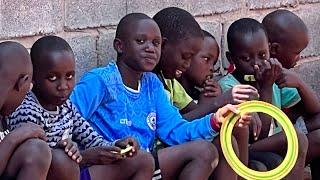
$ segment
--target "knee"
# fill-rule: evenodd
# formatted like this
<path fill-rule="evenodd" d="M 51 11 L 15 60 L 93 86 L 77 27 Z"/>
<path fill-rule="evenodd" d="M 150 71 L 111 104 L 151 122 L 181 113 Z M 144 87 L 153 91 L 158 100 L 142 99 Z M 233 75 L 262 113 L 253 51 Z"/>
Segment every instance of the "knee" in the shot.
<path fill-rule="evenodd" d="M 22 144 L 18 147 L 20 152 L 20 150 L 25 154 L 23 155 L 21 161 L 23 166 L 28 167 L 35 167 L 48 170 L 50 166 L 51 160 L 51 151 L 47 143 L 39 139 L 29 139 Z"/>
<path fill-rule="evenodd" d="M 249 163 L 249 167 L 254 170 L 258 171 L 262 171 L 263 172 L 268 170 L 266 166 L 266 165 L 259 161 L 254 160 L 250 160 Z"/>
<path fill-rule="evenodd" d="M 297 136 L 298 140 L 299 148 L 299 153 L 300 155 L 304 155 L 304 154 L 306 155 L 308 150 L 308 146 L 309 144 L 307 136 L 302 132 L 301 131 L 296 129 Z"/>
<path fill-rule="evenodd" d="M 137 154 L 135 159 L 137 159 L 134 161 L 138 162 L 137 168 L 138 167 L 139 169 L 143 169 L 145 171 L 149 171 L 154 172 L 155 168 L 154 157 L 151 155 L 152 154 L 145 151 L 140 150 Z"/>
<path fill-rule="evenodd" d="M 68 156 L 63 150 L 59 149 L 52 149 L 52 160 L 50 169 L 49 174 L 50 176 L 55 175 L 53 176 L 59 175 L 61 179 L 64 179 L 64 177 L 71 177 L 66 179 L 78 179 L 79 177 L 80 171 L 79 166 L 75 161 L 68 157 Z"/>
<path fill-rule="evenodd" d="M 217 166 L 219 158 L 219 154 L 217 148 L 210 142 L 203 140 L 197 140 L 199 141 L 194 141 L 193 148 L 194 153 L 196 157 L 196 158 L 200 158 L 203 161 L 207 163 L 210 163 L 213 168 L 214 168 Z"/>

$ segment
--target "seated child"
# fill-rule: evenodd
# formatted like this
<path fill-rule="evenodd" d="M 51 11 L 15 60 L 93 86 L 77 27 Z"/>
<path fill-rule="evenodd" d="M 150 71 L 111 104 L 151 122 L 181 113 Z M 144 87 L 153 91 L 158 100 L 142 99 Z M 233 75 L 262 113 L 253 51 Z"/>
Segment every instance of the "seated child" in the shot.
<path fill-rule="evenodd" d="M 211 96 L 216 97 L 222 94 L 221 89 L 218 83 L 214 79 L 213 75 L 214 71 L 214 65 L 217 63 L 220 51 L 218 44 L 213 36 L 209 32 L 202 30 L 204 35 L 204 39 L 200 50 L 192 59 L 189 67 L 186 72 L 182 74 L 180 78 L 177 79 L 181 84 L 185 91 L 191 96 L 193 100 L 199 100 L 200 94 L 203 92 L 207 96 Z"/>
<path fill-rule="evenodd" d="M 281 90 L 275 83 L 281 75 L 282 71 L 280 63 L 274 59 L 270 59 L 268 41 L 267 35 L 262 24 L 253 19 L 247 18 L 243 18 L 232 23 L 228 30 L 227 37 L 228 46 L 229 50 L 226 55 L 230 63 L 235 65 L 235 71 L 219 80 L 222 90 L 225 91 L 237 84 L 250 84 L 258 89 L 260 96 L 260 100 L 274 104 L 280 108 L 289 107 L 293 105 L 298 101 L 300 97 L 293 96 L 295 89 L 283 87 Z M 272 120 L 269 116 L 258 113 L 262 122 L 262 129 L 257 141 L 250 145 L 250 150 L 253 152 L 271 152 L 282 155 L 284 158 L 286 151 L 286 146 L 282 145 L 286 143 L 286 138 L 283 132 L 277 134 L 269 133 L 273 136 L 268 137 L 269 132 L 271 128 Z M 303 175 L 303 170 L 306 154 L 308 147 L 308 142 L 305 135 L 301 132 L 297 131 L 299 143 L 299 156 L 296 164 L 294 168 L 288 176 L 289 179 L 302 179 Z M 245 81 L 244 76 L 247 75 L 254 75 L 255 81 Z"/>
<path fill-rule="evenodd" d="M 0 141 L 0 179 L 15 179 L 19 180 L 26 179 L 34 179 L 45 180 L 51 163 L 51 153 L 49 147 L 45 142 L 47 139 L 43 130 L 40 126 L 32 124 L 24 124 L 18 128 L 9 132 L 8 130 L 2 129 L 0 130 L 3 131 Z M 0 106 L 1 123 L 5 125 L 3 117 L 8 116 L 21 103 L 27 92 L 30 89 L 32 77 L 32 65 L 28 51 L 19 43 L 7 41 L 0 43 L 0 97 L 1 95 Z"/>
<path fill-rule="evenodd" d="M 230 110 L 236 112 L 235 106 L 229 105 L 222 108 L 215 115 L 211 114 L 200 119 L 190 122 L 182 118 L 177 109 L 170 104 L 162 84 L 156 76 L 151 72 L 159 61 L 162 43 L 161 33 L 155 21 L 146 15 L 141 13 L 133 13 L 127 15 L 120 20 L 116 32 L 116 36 L 114 40 L 114 47 L 117 52 L 117 62 L 110 62 L 107 66 L 91 70 L 82 77 L 72 93 L 71 98 L 81 113 L 91 124 L 96 130 L 108 140 L 112 141 L 128 135 L 132 135 L 138 139 L 142 149 L 153 152 L 156 167 L 155 178 L 174 179 L 207 179 L 218 163 L 218 156 L 216 148 L 209 142 L 203 140 L 211 140 L 216 136 L 219 129 L 217 124 L 222 121 L 221 116 L 225 114 Z M 153 151 L 153 145 L 156 137 L 171 146 L 157 151 Z M 243 115 L 239 122 L 239 126 L 246 126 L 251 119 L 250 115 Z"/>
<path fill-rule="evenodd" d="M 267 15 L 262 22 L 267 32 L 270 44 L 270 57 L 277 58 L 284 68 L 289 69 L 293 68 L 300 58 L 301 51 L 307 47 L 309 40 L 307 27 L 299 17 L 293 13 L 287 10 L 276 10 Z M 307 136 L 309 143 L 306 164 L 311 162 L 311 166 L 313 179 L 320 179 L 320 173 L 318 170 L 320 167 L 320 146 L 318 145 L 320 142 L 320 126 L 319 122 L 320 114 L 320 103 L 316 94 L 311 87 L 301 80 L 297 74 L 292 71 L 284 70 L 283 76 L 281 78 L 278 83 L 279 87 L 287 86 L 288 87 L 296 88 L 301 98 L 296 104 L 286 111 L 287 114 L 291 115 L 293 120 L 299 116 L 303 116 L 308 132 Z M 305 123 L 301 120 L 297 122 Z"/>
<path fill-rule="evenodd" d="M 31 92 L 30 90 L 22 103 L 8 119 L 8 124 L 10 129 L 14 129 L 27 122 L 31 122 L 41 126 L 44 130 L 48 139 L 47 143 L 52 149 L 52 164 L 48 175 L 48 179 L 79 179 L 79 165 L 81 158 L 77 145 L 83 150 L 82 154 L 84 159 L 81 165 L 99 165 L 108 164 L 104 166 L 91 166 L 81 172 L 81 179 L 85 179 L 91 175 L 91 179 L 104 179 L 106 175 L 112 179 L 121 178 L 151 179 L 153 172 L 153 165 L 152 156 L 138 152 L 139 146 L 133 138 L 126 138 L 121 140 L 110 142 L 103 139 L 81 116 L 68 98 L 75 84 L 75 62 L 74 55 L 71 48 L 67 42 L 60 37 L 52 36 L 47 36 L 41 38 L 34 43 L 31 49 L 31 57 L 33 65 L 34 73 L 33 79 L 34 85 Z M 129 144 L 133 146 L 133 150 L 125 155 L 130 156 L 138 154 L 135 158 L 126 159 L 120 154 L 120 150 Z"/>

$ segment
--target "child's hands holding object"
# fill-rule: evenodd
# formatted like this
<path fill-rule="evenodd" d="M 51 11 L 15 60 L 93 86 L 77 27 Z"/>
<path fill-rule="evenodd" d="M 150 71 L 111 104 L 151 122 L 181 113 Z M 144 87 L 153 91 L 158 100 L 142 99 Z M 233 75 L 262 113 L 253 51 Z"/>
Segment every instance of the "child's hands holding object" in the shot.
<path fill-rule="evenodd" d="M 72 138 L 69 138 L 69 129 L 68 129 L 63 133 L 61 141 L 58 142 L 56 146 L 59 148 L 64 149 L 65 152 L 70 158 L 78 163 L 80 163 L 82 159 L 82 157 L 78 148 L 77 144 L 70 139 Z"/>
<path fill-rule="evenodd" d="M 222 94 L 222 92 L 221 88 L 217 82 L 212 78 L 210 78 L 206 80 L 203 87 L 203 92 L 201 93 L 203 93 L 205 97 L 216 97 Z"/>
<path fill-rule="evenodd" d="M 119 153 L 125 157 L 132 157 L 136 155 L 138 150 L 140 149 L 140 147 L 137 141 L 132 137 L 127 137 L 125 138 L 124 138 L 115 142 L 115 146 L 120 147 L 121 149 L 121 151 L 117 153 Z"/>
<path fill-rule="evenodd" d="M 228 104 L 224 106 L 223 107 L 218 109 L 218 110 L 215 114 L 215 118 L 214 118 L 217 123 L 222 124 L 225 118 L 228 114 L 232 112 L 233 113 L 240 115 L 240 118 L 235 126 L 236 127 L 248 127 L 248 126 L 252 120 L 253 122 L 253 117 L 252 113 L 247 113 L 241 114 L 240 112 L 235 105 Z"/>

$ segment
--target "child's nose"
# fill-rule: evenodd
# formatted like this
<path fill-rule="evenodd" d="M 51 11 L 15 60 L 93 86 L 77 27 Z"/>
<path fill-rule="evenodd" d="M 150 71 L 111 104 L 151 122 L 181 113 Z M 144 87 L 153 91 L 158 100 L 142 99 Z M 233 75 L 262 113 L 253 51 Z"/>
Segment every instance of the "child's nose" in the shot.
<path fill-rule="evenodd" d="M 145 50 L 148 52 L 155 52 L 155 48 L 152 42 L 148 42 L 147 41 Z"/>
<path fill-rule="evenodd" d="M 65 90 L 69 89 L 68 82 L 66 81 L 60 81 L 59 85 L 58 86 L 58 90 Z"/>

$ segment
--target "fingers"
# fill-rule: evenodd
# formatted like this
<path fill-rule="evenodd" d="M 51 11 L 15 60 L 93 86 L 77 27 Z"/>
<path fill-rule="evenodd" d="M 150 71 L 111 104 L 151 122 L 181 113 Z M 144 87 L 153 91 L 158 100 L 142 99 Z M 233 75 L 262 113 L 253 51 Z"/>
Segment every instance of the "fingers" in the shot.
<path fill-rule="evenodd" d="M 232 112 L 236 114 L 239 114 L 240 112 L 236 107 L 236 106 L 229 104 L 226 105 L 221 108 L 219 108 L 215 115 L 215 119 L 220 123 L 222 123 L 224 119 L 224 116 L 225 118 L 228 114 L 228 113 Z"/>
<path fill-rule="evenodd" d="M 250 123 L 252 120 L 252 115 L 249 113 L 245 113 L 244 115 L 243 113 L 238 121 L 238 127 L 247 127 Z"/>

